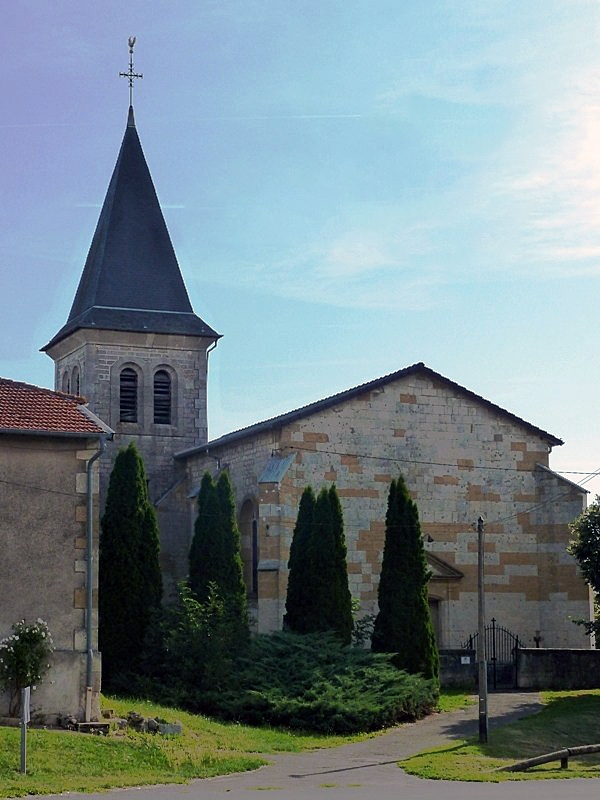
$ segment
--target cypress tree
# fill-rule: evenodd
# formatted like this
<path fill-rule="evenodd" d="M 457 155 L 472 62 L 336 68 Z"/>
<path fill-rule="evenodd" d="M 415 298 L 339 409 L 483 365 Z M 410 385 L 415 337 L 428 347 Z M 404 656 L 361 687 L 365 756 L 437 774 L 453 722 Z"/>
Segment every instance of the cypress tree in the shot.
<path fill-rule="evenodd" d="M 219 526 L 222 544 L 222 574 L 221 579 L 215 579 L 215 583 L 221 588 L 226 609 L 231 615 L 233 620 L 240 623 L 244 631 L 248 631 L 248 617 L 246 588 L 243 576 L 243 567 L 241 555 L 241 539 L 236 517 L 235 500 L 228 472 L 224 471 L 220 475 L 217 482 L 216 489 L 219 512 Z"/>
<path fill-rule="evenodd" d="M 240 535 L 236 520 L 234 497 L 228 473 L 223 472 L 216 483 L 207 471 L 203 477 L 198 498 L 198 514 L 195 525 L 195 530 L 189 554 L 189 585 L 198 601 L 206 603 L 211 593 L 211 583 L 215 586 L 224 604 L 227 614 L 239 629 L 247 632 L 247 602 L 240 548 Z"/>
<path fill-rule="evenodd" d="M 209 595 L 209 583 L 215 580 L 215 576 L 219 571 L 216 565 L 221 562 L 221 543 L 219 533 L 219 522 L 218 501 L 216 493 L 216 487 L 210 473 L 204 472 L 197 500 L 197 516 L 194 528 L 194 534 L 189 553 L 189 572 L 188 581 L 190 588 L 199 602 L 205 602 Z"/>
<path fill-rule="evenodd" d="M 155 510 L 149 500 L 144 465 L 136 445 L 132 441 L 128 447 L 119 450 L 110 478 L 105 511 L 101 521 L 99 568 L 99 648 L 102 653 L 104 683 L 109 686 L 117 675 L 136 670 L 150 618 L 160 607 L 162 595 L 162 580 L 159 562 L 159 534 Z"/>
<path fill-rule="evenodd" d="M 395 664 L 410 673 L 420 673 L 427 678 L 437 678 L 439 673 L 439 659 L 428 602 L 427 586 L 430 576 L 427 565 L 416 504 L 410 497 L 404 481 L 401 477 L 391 483 L 386 516 L 386 529 L 382 567 L 378 591 L 379 609 L 375 622 L 372 640 L 372 651 L 397 653 Z"/>
<path fill-rule="evenodd" d="M 329 509 L 328 521 L 329 529 L 329 536 L 332 543 L 333 578 L 331 589 L 330 619 L 333 625 L 330 629 L 338 632 L 345 644 L 350 644 L 353 627 L 352 604 L 348 583 L 347 563 L 346 559 L 347 551 L 344 534 L 343 512 L 336 487 L 332 485 L 327 494 Z"/>
<path fill-rule="evenodd" d="M 286 602 L 286 613 L 284 617 L 284 626 L 297 633 L 306 633 L 312 630 L 312 622 L 316 612 L 314 602 L 314 591 L 315 569 L 311 554 L 312 540 L 312 533 L 316 500 L 312 487 L 307 486 L 301 496 L 297 518 L 290 549 L 290 554 L 288 564 L 289 575 Z"/>
<path fill-rule="evenodd" d="M 351 599 L 348 584 L 342 510 L 335 485 L 328 490 L 323 487 L 315 501 L 311 487 L 306 488 L 302 497 L 290 552 L 287 609 L 285 621 L 289 628 L 301 633 L 321 631 L 333 631 L 339 634 L 344 643 L 350 643 L 352 627 Z"/>

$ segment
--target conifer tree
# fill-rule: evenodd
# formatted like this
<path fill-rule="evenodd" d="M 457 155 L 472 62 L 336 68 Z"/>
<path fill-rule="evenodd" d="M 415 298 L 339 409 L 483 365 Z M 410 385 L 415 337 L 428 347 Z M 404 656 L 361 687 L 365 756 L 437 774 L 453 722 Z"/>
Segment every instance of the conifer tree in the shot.
<path fill-rule="evenodd" d="M 312 544 L 312 533 L 316 500 L 312 487 L 307 486 L 301 496 L 297 518 L 290 549 L 290 554 L 288 564 L 289 575 L 286 602 L 286 613 L 284 617 L 284 626 L 293 631 L 300 633 L 307 633 L 313 630 L 312 621 L 316 613 L 314 592 L 315 566 L 313 562 L 311 550 Z"/>
<path fill-rule="evenodd" d="M 427 678 L 437 678 L 439 673 L 439 659 L 428 602 L 427 586 L 430 576 L 425 556 L 417 506 L 410 497 L 404 481 L 401 477 L 391 483 L 389 491 L 382 567 L 378 592 L 379 610 L 375 622 L 372 640 L 372 651 L 397 653 L 395 664 L 410 673 L 420 673 Z"/>
<path fill-rule="evenodd" d="M 159 534 L 155 510 L 149 500 L 144 463 L 135 445 L 132 441 L 128 447 L 119 449 L 110 478 L 105 511 L 101 521 L 99 568 L 99 648 L 102 653 L 104 683 L 109 686 L 117 675 L 136 670 L 150 618 L 160 608 L 162 596 L 162 580 L 159 562 Z"/>
<path fill-rule="evenodd" d="M 343 512 L 336 487 L 332 485 L 327 492 L 327 502 L 328 510 L 326 515 L 327 533 L 332 552 L 331 563 L 332 580 L 329 589 L 330 599 L 327 605 L 326 620 L 329 624 L 327 629 L 336 631 L 341 637 L 345 644 L 350 644 L 353 624 L 351 595 L 349 589 L 346 557 L 347 553 L 344 534 Z"/>
<path fill-rule="evenodd" d="M 220 529 L 222 538 L 223 558 L 223 573 L 221 581 L 214 580 L 222 590 L 226 610 L 230 612 L 234 620 L 239 621 L 245 632 L 248 628 L 247 594 L 243 575 L 243 565 L 241 555 L 241 539 L 236 517 L 235 499 L 228 472 L 223 471 L 220 475 L 216 484 L 216 488 L 220 519 Z"/>
<path fill-rule="evenodd" d="M 228 473 L 223 471 L 216 483 L 207 471 L 203 477 L 198 498 L 198 514 L 189 555 L 189 586 L 199 602 L 205 603 L 211 594 L 211 586 L 215 587 L 223 603 L 227 614 L 240 631 L 247 631 L 247 603 L 240 549 L 240 535 L 236 520 L 234 497 Z"/>
<path fill-rule="evenodd" d="M 322 488 L 316 500 L 309 486 L 303 494 L 290 553 L 288 593 L 286 623 L 289 628 L 301 633 L 321 631 L 333 631 L 339 634 L 344 643 L 350 643 L 352 627 L 351 597 L 348 586 L 345 543 L 343 529 L 343 515 L 336 488 L 332 486 L 329 490 Z"/>
<path fill-rule="evenodd" d="M 204 472 L 197 500 L 197 515 L 194 528 L 194 534 L 189 553 L 189 570 L 188 581 L 190 588 L 199 602 L 205 602 L 209 594 L 209 583 L 214 580 L 219 570 L 216 565 L 221 562 L 221 543 L 219 533 L 219 522 L 218 503 L 214 481 L 209 472 Z"/>

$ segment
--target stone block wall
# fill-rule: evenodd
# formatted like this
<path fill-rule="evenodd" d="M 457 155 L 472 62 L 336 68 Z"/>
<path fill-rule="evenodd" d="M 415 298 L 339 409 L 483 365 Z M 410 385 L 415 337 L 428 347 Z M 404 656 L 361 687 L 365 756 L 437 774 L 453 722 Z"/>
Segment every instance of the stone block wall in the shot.
<path fill-rule="evenodd" d="M 2 514 L 0 518 L 0 540 L 3 544 L 0 566 L 0 639 L 10 634 L 12 624 L 22 619 L 32 623 L 39 617 L 47 622 L 56 648 L 49 673 L 32 698 L 32 708 L 50 719 L 61 713 L 73 714 L 82 719 L 85 711 L 86 655 L 86 596 L 87 462 L 97 450 L 98 440 L 29 436 L 2 436 L 0 443 L 0 478 L 2 482 Z M 94 590 L 93 645 L 95 660 L 92 713 L 99 715 L 100 672 L 97 644 L 98 474 L 94 472 Z M 0 698 L 0 716 L 7 711 L 7 697 Z"/>
<path fill-rule="evenodd" d="M 218 449 L 222 464 L 228 464 L 239 502 L 253 489 L 259 493 L 261 563 L 269 568 L 261 576 L 259 596 L 259 630 L 279 628 L 284 611 L 288 554 L 301 491 L 309 483 L 317 492 L 322 485 L 336 484 L 344 512 L 350 587 L 365 613 L 375 613 L 384 537 L 387 496 L 390 480 L 402 474 L 418 506 L 427 550 L 462 575 L 457 579 L 430 583 L 431 598 L 437 602 L 439 629 L 442 647 L 459 647 L 477 627 L 477 534 L 474 526 L 480 514 L 485 520 L 486 614 L 514 632 L 523 642 L 533 644 L 533 636 L 541 636 L 544 645 L 585 647 L 588 641 L 570 619 L 588 615 L 590 606 L 589 592 L 566 549 L 569 537 L 567 524 L 583 509 L 585 492 L 548 469 L 551 436 L 445 381 L 414 373 L 260 434 L 242 438 Z M 278 484 L 256 484 L 271 454 L 283 458 L 293 454 L 293 462 Z M 201 459 L 192 459 L 197 474 Z"/>
<path fill-rule="evenodd" d="M 79 373 L 79 393 L 88 400 L 90 409 L 115 431 L 115 436 L 100 464 L 100 499 L 102 509 L 105 503 L 111 472 L 118 449 L 134 441 L 142 456 L 147 474 L 150 500 L 158 506 L 162 563 L 166 587 L 169 592 L 186 571 L 183 542 L 187 533 L 186 500 L 180 506 L 167 496 L 180 479 L 173 457 L 175 453 L 205 442 L 207 434 L 206 386 L 207 374 L 207 349 L 213 340 L 190 336 L 94 330 L 79 330 L 54 346 L 49 353 L 55 361 L 55 384 L 58 390 L 71 379 L 71 391 L 76 391 L 73 382 L 74 369 Z M 138 423 L 120 422 L 120 371 L 127 366 L 132 368 L 138 373 Z M 158 369 L 165 369 L 171 377 L 172 403 L 171 425 L 155 424 L 153 411 L 154 375 Z"/>
<path fill-rule="evenodd" d="M 205 442 L 207 435 L 206 401 L 207 349 L 212 340 L 190 336 L 93 330 L 79 330 L 52 348 L 50 355 L 55 361 L 55 385 L 58 391 L 63 386 L 65 374 L 72 375 L 75 368 L 79 371 L 80 394 L 88 400 L 90 408 L 116 432 L 113 458 L 119 447 L 134 439 L 142 454 L 150 482 L 150 491 L 154 501 L 173 483 L 173 453 Z M 120 422 L 119 405 L 119 374 L 127 366 L 133 367 L 138 374 L 139 415 L 137 424 Z M 164 369 L 170 374 L 172 382 L 172 425 L 158 425 L 153 422 L 153 379 L 157 369 Z M 110 459 L 104 468 L 102 483 L 104 488 L 111 466 Z"/>
<path fill-rule="evenodd" d="M 588 649 L 527 648 L 518 650 L 518 685 L 520 689 L 541 690 L 572 690 L 600 688 L 600 650 Z"/>

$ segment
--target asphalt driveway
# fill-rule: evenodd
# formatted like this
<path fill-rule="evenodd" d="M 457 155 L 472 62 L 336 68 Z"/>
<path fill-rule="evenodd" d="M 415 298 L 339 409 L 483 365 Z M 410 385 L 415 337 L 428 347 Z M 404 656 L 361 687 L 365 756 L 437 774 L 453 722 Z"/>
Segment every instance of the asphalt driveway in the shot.
<path fill-rule="evenodd" d="M 430 716 L 418 722 L 404 725 L 373 739 L 336 748 L 297 754 L 267 755 L 270 764 L 256 771 L 195 781 L 185 785 L 168 785 L 118 790 L 97 794 L 68 794 L 69 800 L 230 800 L 256 800 L 257 793 L 266 792 L 270 800 L 375 800 L 499 800 L 506 798 L 519 800 L 596 800 L 600 791 L 600 783 L 594 779 L 586 779 L 509 782 L 500 784 L 468 783 L 423 780 L 406 774 L 397 766 L 398 760 L 426 749 L 478 733 L 477 704 L 463 710 Z M 506 693 L 490 695 L 489 708 L 490 727 L 506 723 L 541 709 L 540 697 L 535 693 Z"/>

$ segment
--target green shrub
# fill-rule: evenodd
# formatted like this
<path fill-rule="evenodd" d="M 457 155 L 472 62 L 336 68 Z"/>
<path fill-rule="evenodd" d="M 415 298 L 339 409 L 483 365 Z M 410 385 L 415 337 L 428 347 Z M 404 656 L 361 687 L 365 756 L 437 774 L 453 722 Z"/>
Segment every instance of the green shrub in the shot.
<path fill-rule="evenodd" d="M 363 732 L 422 717 L 433 709 L 437 702 L 437 682 L 398 670 L 392 662 L 393 656 L 343 645 L 337 633 L 296 634 L 289 631 L 255 637 L 249 644 L 237 645 L 238 652 L 234 655 L 235 639 L 230 639 L 220 600 L 216 596 L 211 605 L 198 603 L 183 584 L 177 608 L 171 609 L 156 628 L 156 643 L 148 648 L 144 662 L 145 674 L 132 680 L 123 690 L 191 711 L 254 725 L 267 725 L 336 734 Z"/>
<path fill-rule="evenodd" d="M 234 657 L 244 650 L 247 637 L 238 638 L 239 622 L 226 607 L 215 584 L 209 583 L 206 602 L 199 602 L 185 582 L 180 582 L 176 601 L 163 609 L 156 617 L 146 641 L 141 662 L 141 677 L 135 680 L 136 691 L 161 701 L 185 705 L 188 697 L 199 692 L 221 690 L 230 687 L 233 680 L 232 668 Z"/>
<path fill-rule="evenodd" d="M 344 646 L 336 634 L 322 633 L 299 635 L 287 631 L 255 638 L 246 657 L 239 660 L 236 666 L 238 686 L 227 691 L 202 693 L 190 698 L 191 708 L 251 724 L 266 724 L 331 733 L 349 733 L 372 730 L 423 716 L 434 708 L 437 700 L 437 688 L 435 682 L 400 671 L 392 664 L 390 656 Z"/>

